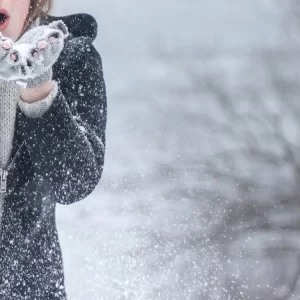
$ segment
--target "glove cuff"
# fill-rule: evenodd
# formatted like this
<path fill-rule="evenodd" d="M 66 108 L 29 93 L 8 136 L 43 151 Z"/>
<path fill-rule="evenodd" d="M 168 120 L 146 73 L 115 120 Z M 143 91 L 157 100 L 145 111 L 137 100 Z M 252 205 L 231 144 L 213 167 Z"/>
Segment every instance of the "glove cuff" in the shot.
<path fill-rule="evenodd" d="M 32 79 L 25 80 L 21 80 L 17 81 L 17 84 L 22 87 L 25 88 L 36 88 L 40 86 L 47 81 L 52 79 L 52 68 L 49 68 L 47 71 L 40 75 Z"/>

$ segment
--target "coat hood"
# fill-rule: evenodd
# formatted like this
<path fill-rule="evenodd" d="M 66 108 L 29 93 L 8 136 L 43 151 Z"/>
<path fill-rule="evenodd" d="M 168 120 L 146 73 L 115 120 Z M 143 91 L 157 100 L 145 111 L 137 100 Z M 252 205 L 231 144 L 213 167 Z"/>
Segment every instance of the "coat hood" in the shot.
<path fill-rule="evenodd" d="M 42 17 L 40 21 L 40 25 L 45 25 L 57 20 L 62 20 L 67 26 L 69 30 L 69 34 L 68 39 L 71 39 L 79 37 L 87 37 L 91 39 L 92 41 L 96 38 L 97 34 L 97 28 L 98 30 L 97 22 L 94 17 L 88 14 L 84 13 L 79 13 L 77 14 L 73 14 L 61 17 L 57 16 L 48 15 L 44 17 Z"/>

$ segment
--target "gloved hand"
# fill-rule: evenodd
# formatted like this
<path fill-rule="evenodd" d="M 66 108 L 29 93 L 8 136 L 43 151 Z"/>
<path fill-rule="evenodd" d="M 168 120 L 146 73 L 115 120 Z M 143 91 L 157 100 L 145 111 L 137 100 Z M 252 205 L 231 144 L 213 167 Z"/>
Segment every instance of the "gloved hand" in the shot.
<path fill-rule="evenodd" d="M 52 78 L 52 67 L 58 58 L 64 46 L 64 41 L 68 35 L 68 29 L 63 21 L 55 21 L 47 25 L 38 26 L 26 32 L 15 44 L 11 39 L 4 37 L 0 34 L 0 79 L 7 80 L 14 80 L 19 86 L 30 88 L 37 87 L 41 85 Z"/>

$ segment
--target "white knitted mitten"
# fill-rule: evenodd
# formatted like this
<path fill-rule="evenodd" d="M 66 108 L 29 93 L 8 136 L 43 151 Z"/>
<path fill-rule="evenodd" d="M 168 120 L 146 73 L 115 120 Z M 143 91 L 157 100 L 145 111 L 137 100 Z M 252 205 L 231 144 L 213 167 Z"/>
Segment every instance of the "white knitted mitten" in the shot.
<path fill-rule="evenodd" d="M 4 80 L 13 80 L 23 87 L 31 88 L 39 86 L 48 80 L 52 78 L 52 67 L 58 58 L 64 46 L 64 41 L 68 35 L 68 29 L 63 21 L 59 20 L 46 25 L 38 26 L 28 31 L 15 43 L 8 38 L 4 37 L 0 34 L 0 78 Z"/>

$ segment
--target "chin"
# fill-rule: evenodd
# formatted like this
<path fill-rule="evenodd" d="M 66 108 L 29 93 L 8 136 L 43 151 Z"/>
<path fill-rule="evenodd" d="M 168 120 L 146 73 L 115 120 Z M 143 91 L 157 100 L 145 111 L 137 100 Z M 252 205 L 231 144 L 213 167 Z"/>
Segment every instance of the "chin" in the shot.
<path fill-rule="evenodd" d="M 7 37 L 8 38 L 9 38 L 15 42 L 18 38 L 20 34 L 21 33 L 19 33 L 14 30 L 15 31 L 5 30 L 3 31 L 2 32 L 3 36 Z"/>

